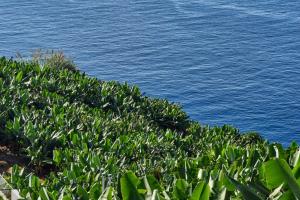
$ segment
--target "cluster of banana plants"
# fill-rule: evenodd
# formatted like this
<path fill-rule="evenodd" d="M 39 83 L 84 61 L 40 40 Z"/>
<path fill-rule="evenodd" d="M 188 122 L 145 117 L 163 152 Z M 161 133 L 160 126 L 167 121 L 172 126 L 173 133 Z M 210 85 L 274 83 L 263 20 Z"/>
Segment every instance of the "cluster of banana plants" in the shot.
<path fill-rule="evenodd" d="M 14 166 L 10 181 L 15 188 L 19 189 L 22 196 L 28 199 L 123 199 L 127 200 L 140 199 L 180 199 L 298 199 L 299 193 L 298 180 L 300 176 L 299 152 L 298 145 L 294 143 L 286 149 L 279 144 L 272 144 L 264 140 L 257 133 L 240 134 L 238 130 L 230 126 L 214 127 L 202 126 L 197 122 L 190 120 L 180 105 L 163 100 L 150 98 L 143 95 L 137 87 L 112 81 L 108 82 L 89 77 L 78 71 L 63 69 L 45 65 L 41 67 L 35 62 L 24 62 L 0 58 L 0 134 L 1 142 L 14 144 L 16 151 L 29 159 L 28 165 L 24 168 Z"/>

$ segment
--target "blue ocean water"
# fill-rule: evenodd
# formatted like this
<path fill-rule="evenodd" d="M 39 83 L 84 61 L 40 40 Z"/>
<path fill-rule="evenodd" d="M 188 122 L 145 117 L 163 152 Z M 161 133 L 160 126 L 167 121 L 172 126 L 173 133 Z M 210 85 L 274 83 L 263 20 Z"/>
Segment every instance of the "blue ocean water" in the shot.
<path fill-rule="evenodd" d="M 259 1 L 237 0 L 122 0 L 37 0 L 33 2 L 26 0 L 1 0 L 0 9 L 0 56 L 13 56 L 18 52 L 27 54 L 37 48 L 62 50 L 73 58 L 80 68 L 88 74 L 104 80 L 116 80 L 138 85 L 147 95 L 164 98 L 181 103 L 184 109 L 192 118 L 204 124 L 214 125 L 231 124 L 239 128 L 242 132 L 255 131 L 272 141 L 283 142 L 286 146 L 293 140 L 300 141 L 300 2 L 295 0 L 263 0 Z"/>

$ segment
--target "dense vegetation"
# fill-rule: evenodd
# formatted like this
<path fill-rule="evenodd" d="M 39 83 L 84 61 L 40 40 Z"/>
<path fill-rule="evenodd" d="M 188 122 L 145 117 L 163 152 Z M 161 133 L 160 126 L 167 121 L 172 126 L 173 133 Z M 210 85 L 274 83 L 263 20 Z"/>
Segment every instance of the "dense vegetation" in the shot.
<path fill-rule="evenodd" d="M 79 71 L 52 67 L 45 64 L 42 68 L 37 62 L 23 62 L 0 58 L 0 137 L 3 143 L 12 143 L 18 153 L 29 158 L 30 162 L 25 168 L 14 166 L 9 182 L 21 191 L 21 195 L 29 199 L 123 199 L 127 200 L 142 199 L 192 199 L 296 199 L 300 197 L 300 166 L 298 145 L 293 143 L 289 148 L 285 149 L 279 144 L 270 144 L 254 133 L 240 134 L 238 130 L 230 126 L 216 127 L 201 126 L 198 122 L 191 121 L 179 105 L 160 99 L 154 99 L 143 96 L 138 88 L 116 82 L 104 82 L 87 76 Z"/>

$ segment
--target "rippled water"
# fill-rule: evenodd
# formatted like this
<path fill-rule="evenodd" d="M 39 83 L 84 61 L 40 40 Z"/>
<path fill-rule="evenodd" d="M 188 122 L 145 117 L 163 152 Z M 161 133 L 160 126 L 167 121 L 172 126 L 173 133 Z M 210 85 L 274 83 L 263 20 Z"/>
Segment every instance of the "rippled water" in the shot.
<path fill-rule="evenodd" d="M 164 98 L 181 103 L 192 119 L 198 120 L 203 124 L 215 125 L 230 124 L 240 128 L 242 132 L 254 130 L 273 141 L 282 142 L 286 145 L 293 140 L 300 142 L 300 7 L 299 1 L 267 0 L 258 1 L 234 0 L 121 0 L 50 0 L 46 1 L 38 0 L 34 2 L 22 0 L 1 0 L 0 9 L 0 55 L 14 56 L 16 52 L 27 53 L 37 48 L 50 49 L 60 49 L 71 55 L 83 71 L 104 80 L 117 80 L 139 85 L 147 95 Z"/>

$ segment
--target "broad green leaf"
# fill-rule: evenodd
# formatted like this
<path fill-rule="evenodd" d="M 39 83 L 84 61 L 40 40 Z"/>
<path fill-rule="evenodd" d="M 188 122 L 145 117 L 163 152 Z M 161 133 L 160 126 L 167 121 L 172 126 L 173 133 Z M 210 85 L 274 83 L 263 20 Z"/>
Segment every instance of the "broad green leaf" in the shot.
<path fill-rule="evenodd" d="M 248 187 L 254 191 L 258 192 L 263 198 L 267 198 L 270 194 L 271 191 L 269 190 L 263 185 L 259 182 L 252 182 L 248 184 Z"/>
<path fill-rule="evenodd" d="M 77 193 L 80 197 L 80 199 L 85 200 L 89 200 L 89 196 L 87 192 L 83 187 L 79 185 L 77 189 Z"/>
<path fill-rule="evenodd" d="M 40 198 L 43 200 L 50 200 L 49 196 L 48 195 L 47 189 L 44 187 L 43 186 L 39 193 Z"/>
<path fill-rule="evenodd" d="M 53 161 L 57 164 L 59 164 L 61 162 L 62 158 L 60 150 L 53 150 Z"/>
<path fill-rule="evenodd" d="M 279 200 L 295 200 L 295 198 L 292 192 L 292 190 L 291 192 L 290 190 L 285 192 L 280 196 Z"/>
<path fill-rule="evenodd" d="M 188 190 L 189 186 L 187 182 L 183 179 L 177 179 L 175 183 L 174 190 L 173 189 L 173 194 L 174 198 L 176 198 L 180 200 L 186 200 L 188 197 Z"/>
<path fill-rule="evenodd" d="M 300 156 L 300 149 L 298 148 L 294 154 L 291 161 L 292 162 L 292 166 L 295 167 L 300 164 L 299 160 Z"/>
<path fill-rule="evenodd" d="M 40 187 L 40 183 L 39 178 L 33 175 L 30 175 L 29 180 L 29 187 L 33 188 L 34 189 L 38 189 Z"/>
<path fill-rule="evenodd" d="M 146 177 L 149 185 L 152 190 L 157 189 L 158 191 L 162 191 L 163 189 L 162 187 L 154 176 L 150 175 L 147 175 Z"/>
<path fill-rule="evenodd" d="M 292 171 L 292 172 L 294 176 L 298 181 L 299 184 L 300 182 L 300 180 L 297 179 L 300 179 L 300 162 L 299 161 L 294 161 L 295 166 L 294 167 Z M 298 154 L 300 155 L 298 152 L 300 152 L 300 151 L 298 151 L 294 154 L 297 154 L 296 157 L 298 157 Z M 300 158 L 296 159 L 298 160 Z"/>
<path fill-rule="evenodd" d="M 21 81 L 23 77 L 23 73 L 21 70 L 16 76 L 16 80 L 17 82 L 21 82 Z"/>
<path fill-rule="evenodd" d="M 299 185 L 297 181 L 293 175 L 292 171 L 286 161 L 282 159 L 275 159 L 267 162 L 263 165 L 265 177 L 267 184 L 270 188 L 274 188 L 277 187 L 283 183 L 286 183 L 289 187 L 295 196 L 296 198 L 300 199 L 300 189 Z"/>
<path fill-rule="evenodd" d="M 137 186 L 139 184 L 139 180 L 135 175 L 134 173 L 129 171 L 130 172 L 125 173 L 121 178 L 120 182 L 121 186 L 121 192 L 123 200 L 141 200 L 143 199 L 141 195 L 140 195 L 138 191 Z"/>
<path fill-rule="evenodd" d="M 92 199 L 96 199 L 100 197 L 101 193 L 101 188 L 100 183 L 94 183 L 96 184 L 92 185 L 90 191 L 88 192 L 89 194 L 89 198 Z"/>
<path fill-rule="evenodd" d="M 108 189 L 107 187 L 101 196 L 100 196 L 98 200 L 112 200 L 113 198 L 113 188 L 112 187 L 108 187 Z"/>
<path fill-rule="evenodd" d="M 262 200 L 262 198 L 255 193 L 255 192 L 251 190 L 251 188 L 242 184 L 230 177 L 229 178 L 230 180 L 236 187 L 241 193 L 242 194 L 244 199 L 247 200 Z"/>
<path fill-rule="evenodd" d="M 190 198 L 188 199 L 191 200 L 209 200 L 210 194 L 210 188 L 208 184 L 203 181 L 199 182 L 198 184 L 195 188 Z"/>
<path fill-rule="evenodd" d="M 235 190 L 235 186 L 234 185 L 229 179 L 227 175 L 225 175 L 225 174 L 222 169 L 220 172 L 220 180 L 219 182 L 224 186 L 225 186 L 228 191 L 233 191 Z"/>

